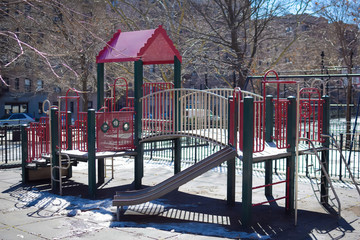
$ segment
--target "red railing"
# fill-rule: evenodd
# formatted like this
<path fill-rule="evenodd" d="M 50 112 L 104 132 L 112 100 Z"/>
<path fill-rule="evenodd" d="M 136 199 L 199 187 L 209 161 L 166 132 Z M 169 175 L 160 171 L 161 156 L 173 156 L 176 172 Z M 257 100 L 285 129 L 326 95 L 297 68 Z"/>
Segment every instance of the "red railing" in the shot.
<path fill-rule="evenodd" d="M 254 120 L 253 124 L 254 128 L 254 142 L 253 151 L 254 153 L 263 151 L 265 147 L 265 117 L 264 100 L 255 100 L 253 107 L 253 116 Z M 243 106 L 244 102 L 243 99 L 243 95 L 240 88 L 235 88 L 233 95 L 233 99 L 237 100 L 238 110 L 234 112 L 239 113 L 237 117 L 238 121 L 239 137 L 238 142 L 238 149 L 243 150 L 243 121 L 244 111 Z"/>
<path fill-rule="evenodd" d="M 28 154 L 27 163 L 31 163 L 34 159 L 41 159 L 43 154 L 47 154 L 50 152 L 49 149 L 50 140 L 49 135 L 49 119 L 44 117 L 42 117 L 39 121 L 40 122 L 36 122 L 30 123 L 29 127 L 26 128 L 27 137 L 28 145 Z"/>
<path fill-rule="evenodd" d="M 286 99 L 275 99 L 273 100 L 275 112 L 275 119 L 274 134 L 273 138 L 276 142 L 276 144 L 277 148 L 282 149 L 288 148 L 289 146 L 287 139 L 287 123 L 288 111 L 289 101 Z"/>
<path fill-rule="evenodd" d="M 319 90 L 315 88 L 304 88 L 300 90 L 300 95 L 299 110 L 300 114 L 299 119 L 299 137 L 308 138 L 313 141 L 317 142 L 321 142 L 324 140 L 321 136 L 323 129 L 323 105 L 324 101 L 321 97 L 321 94 Z"/>
<path fill-rule="evenodd" d="M 149 94 L 165 90 L 169 89 L 173 89 L 174 88 L 174 84 L 173 83 L 163 82 L 152 82 L 148 83 L 144 83 L 142 87 L 143 87 L 143 96 L 145 96 Z"/>
<path fill-rule="evenodd" d="M 172 118 L 172 115 L 174 111 L 174 92 L 160 92 L 162 91 L 175 88 L 173 83 L 160 82 L 162 83 L 147 83 L 143 84 L 143 97 L 152 94 L 152 96 L 147 98 L 143 101 L 142 106 L 143 111 L 142 122 L 143 131 L 156 132 L 169 133 L 174 131 L 174 122 Z"/>
<path fill-rule="evenodd" d="M 87 151 L 87 140 L 88 142 L 87 135 L 87 128 L 88 130 L 87 121 L 87 113 L 85 112 L 79 112 L 78 117 L 78 118 L 75 122 L 71 127 L 72 131 L 72 149 L 75 150 L 83 151 Z"/>
<path fill-rule="evenodd" d="M 263 99 L 265 102 L 266 96 L 266 85 L 271 83 L 276 84 L 277 97 L 273 100 L 275 113 L 275 132 L 273 138 L 276 142 L 277 148 L 282 149 L 290 147 L 287 141 L 287 118 L 289 101 L 286 99 L 280 99 L 280 84 L 296 84 L 296 81 L 287 81 L 279 80 L 278 74 L 274 70 L 270 70 L 264 75 L 263 84 Z M 275 74 L 276 80 L 267 80 L 267 76 L 271 73 Z M 264 114 L 265 112 L 265 106 L 264 108 Z M 271 120 L 266 120 L 269 121 Z"/>
<path fill-rule="evenodd" d="M 254 153 L 263 151 L 265 147 L 265 102 L 264 98 L 262 101 L 254 101 Z"/>

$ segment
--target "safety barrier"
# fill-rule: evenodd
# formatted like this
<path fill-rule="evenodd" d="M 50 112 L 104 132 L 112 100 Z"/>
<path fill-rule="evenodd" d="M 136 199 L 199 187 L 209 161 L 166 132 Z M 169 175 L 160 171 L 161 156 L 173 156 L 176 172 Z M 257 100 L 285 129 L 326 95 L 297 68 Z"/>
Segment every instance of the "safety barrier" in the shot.
<path fill-rule="evenodd" d="M 30 163 L 34 160 L 36 159 L 40 159 L 42 158 L 42 154 L 47 154 L 50 152 L 49 147 L 50 142 L 49 133 L 49 118 L 47 117 L 41 117 L 39 121 L 40 122 L 34 122 L 30 123 L 29 127 L 26 128 L 27 137 L 28 141 L 28 157 L 27 162 Z"/>
<path fill-rule="evenodd" d="M 314 142 L 323 142 L 323 138 L 321 137 L 323 129 L 323 105 L 324 101 L 321 97 L 321 93 L 320 93 L 319 89 L 313 88 L 304 88 L 300 90 L 299 96 L 300 94 L 299 105 L 300 111 L 299 122 L 300 120 L 299 129 L 299 138 L 308 138 Z"/>
<path fill-rule="evenodd" d="M 288 148 L 289 146 L 287 139 L 287 123 L 288 111 L 289 101 L 286 99 L 275 99 L 273 100 L 275 112 L 275 120 L 274 129 L 275 129 L 273 138 L 276 142 L 276 144 L 277 148 L 282 149 Z"/>
<path fill-rule="evenodd" d="M 265 147 L 265 110 L 264 105 L 265 107 L 264 99 L 262 96 L 252 93 L 246 91 L 242 91 L 240 88 L 236 88 L 233 93 L 233 97 L 237 102 L 238 110 L 233 110 L 238 113 L 237 119 L 239 128 L 239 132 L 238 149 L 243 150 L 243 115 L 245 114 L 243 111 L 243 102 L 244 98 L 249 96 L 254 98 L 254 146 L 253 151 L 254 153 L 263 151 Z"/>
<path fill-rule="evenodd" d="M 142 119 L 142 138 L 147 138 L 158 135 L 173 135 L 192 136 L 202 138 L 222 144 L 226 144 L 227 140 L 227 131 L 228 117 L 227 98 L 221 96 L 210 92 L 192 89 L 169 89 L 158 92 L 154 92 L 145 96 L 141 99 L 143 112 Z"/>

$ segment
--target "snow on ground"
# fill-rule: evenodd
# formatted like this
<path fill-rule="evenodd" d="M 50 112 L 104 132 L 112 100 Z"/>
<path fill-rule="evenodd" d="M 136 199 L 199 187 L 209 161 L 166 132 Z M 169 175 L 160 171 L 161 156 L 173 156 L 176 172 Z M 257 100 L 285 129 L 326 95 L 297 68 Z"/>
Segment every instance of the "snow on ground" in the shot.
<path fill-rule="evenodd" d="M 181 233 L 186 233 L 227 238 L 240 238 L 263 239 L 269 239 L 269 236 L 263 236 L 256 233 L 250 233 L 234 231 L 229 231 L 221 224 L 212 224 L 197 222 L 156 223 L 141 223 L 129 221 L 114 221 L 116 209 L 112 205 L 112 199 L 96 200 L 83 199 L 79 196 L 61 196 L 46 192 L 38 191 L 35 187 L 26 191 L 21 191 L 13 192 L 12 196 L 17 198 L 18 201 L 17 208 L 29 208 L 33 207 L 38 209 L 38 213 L 45 212 L 53 216 L 63 216 L 79 218 L 85 221 L 98 224 L 101 228 L 105 227 L 114 228 L 134 228 L 157 229 L 165 231 Z M 139 209 L 143 208 L 142 211 L 146 212 L 146 208 L 155 208 L 166 215 L 166 211 L 171 211 L 172 207 L 176 207 L 170 204 L 164 203 L 161 199 L 151 202 L 127 208 L 130 210 L 135 208 Z M 16 208 L 7 210 L 15 212 Z M 76 230 L 81 232 L 81 229 Z"/>

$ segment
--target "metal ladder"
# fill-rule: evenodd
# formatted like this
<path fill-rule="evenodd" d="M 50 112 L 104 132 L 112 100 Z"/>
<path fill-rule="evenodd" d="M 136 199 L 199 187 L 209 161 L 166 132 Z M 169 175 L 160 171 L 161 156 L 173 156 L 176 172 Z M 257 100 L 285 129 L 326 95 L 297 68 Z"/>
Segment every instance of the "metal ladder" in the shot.
<path fill-rule="evenodd" d="M 110 158 L 106 158 L 104 159 L 105 163 L 105 177 L 107 177 L 107 173 L 109 169 L 111 172 L 111 179 L 114 179 L 114 158 L 112 157 L 109 159 L 111 160 L 111 164 L 109 165 L 107 164 L 107 160 Z"/>
<path fill-rule="evenodd" d="M 59 166 L 53 166 L 52 161 L 51 159 L 51 177 L 52 181 L 60 182 L 59 183 L 59 190 L 61 196 L 62 194 L 62 170 L 66 170 L 70 168 L 71 164 L 71 160 L 69 156 L 69 155 L 59 152 Z M 54 170 L 57 169 L 58 169 L 59 173 L 59 179 L 56 179 L 54 176 Z M 66 166 L 64 168 L 63 163 L 61 156 L 63 155 L 67 158 L 66 162 Z"/>
<path fill-rule="evenodd" d="M 322 162 L 315 145 L 314 145 L 313 141 L 307 138 L 300 138 L 299 141 L 306 141 L 312 146 L 307 153 L 315 156 L 319 164 L 320 168 L 316 170 L 316 165 L 313 158 L 309 158 L 309 162 L 306 167 L 308 172 L 312 171 L 314 175 L 311 178 L 310 174 L 306 176 L 309 178 L 309 179 L 316 198 L 317 198 L 318 202 L 322 205 L 327 212 L 332 213 L 336 213 L 340 219 L 341 215 L 341 204 L 338 196 L 334 188 L 329 175 L 327 171 L 323 162 Z M 321 195 L 321 187 L 324 183 L 322 182 L 322 178 L 315 175 L 318 173 L 323 173 L 323 175 L 326 179 L 328 183 L 327 190 L 326 189 L 327 195 Z M 332 194 L 330 197 L 330 189 Z"/>
<path fill-rule="evenodd" d="M 340 155 L 341 160 L 345 165 L 351 179 L 356 189 L 360 197 L 360 193 L 359 184 L 355 179 L 348 164 L 347 163 L 345 158 L 342 152 L 337 143 L 335 138 L 333 136 L 329 135 L 322 134 L 322 137 L 326 137 L 332 140 L 331 142 L 332 144 L 339 153 Z"/>

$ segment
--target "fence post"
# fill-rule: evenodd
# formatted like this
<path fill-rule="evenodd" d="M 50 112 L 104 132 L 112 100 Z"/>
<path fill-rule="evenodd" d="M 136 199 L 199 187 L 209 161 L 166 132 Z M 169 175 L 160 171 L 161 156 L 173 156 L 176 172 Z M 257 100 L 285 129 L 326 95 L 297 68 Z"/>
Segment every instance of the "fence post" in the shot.
<path fill-rule="evenodd" d="M 272 136 L 273 138 L 273 118 L 274 110 L 273 97 L 272 95 L 268 95 L 266 96 L 265 107 L 265 141 L 267 142 L 271 142 L 273 141 Z M 268 197 L 272 196 L 272 186 L 270 185 L 268 184 L 272 184 L 272 178 L 273 160 L 269 160 L 265 161 L 265 185 L 269 185 L 269 186 L 265 187 L 265 196 L 269 196 Z"/>
<path fill-rule="evenodd" d="M 143 143 L 140 143 L 141 136 L 142 132 L 142 126 L 141 122 L 142 116 L 142 106 L 140 100 L 142 96 L 143 74 L 143 62 L 140 60 L 134 62 L 134 108 L 135 112 L 134 137 L 134 142 L 136 154 L 134 164 L 134 179 L 135 189 L 140 189 L 142 184 L 143 170 L 143 160 L 144 150 Z"/>
<path fill-rule="evenodd" d="M 228 101 L 228 144 L 235 148 L 236 150 L 237 142 L 237 127 L 238 129 L 237 122 L 237 111 L 239 110 L 237 104 L 237 100 L 232 97 L 234 96 L 229 96 Z M 232 159 L 227 161 L 227 204 L 232 206 L 235 205 L 235 192 L 236 172 L 236 167 L 235 165 L 236 161 L 236 156 Z"/>
<path fill-rule="evenodd" d="M 51 134 L 51 156 L 52 160 L 51 173 L 52 178 L 51 180 L 52 186 L 52 190 L 56 192 L 59 191 L 60 187 L 59 181 L 59 168 L 53 168 L 55 167 L 59 167 L 59 158 L 57 152 L 58 152 L 58 148 L 57 147 L 59 142 L 58 129 L 58 120 L 57 113 L 60 114 L 57 108 L 51 108 L 50 113 L 51 129 L 50 128 Z"/>
<path fill-rule="evenodd" d="M 71 113 L 69 110 L 67 113 L 67 121 L 66 125 L 67 133 L 67 141 L 68 147 L 67 145 L 67 150 L 72 150 L 72 130 L 70 126 L 71 126 Z M 70 165 L 70 167 L 68 169 L 68 175 L 67 177 L 71 178 L 72 176 L 72 165 Z"/>
<path fill-rule="evenodd" d="M 242 172 L 243 170 L 242 177 L 242 203 L 241 220 L 244 225 L 248 225 L 251 223 L 252 213 L 252 172 L 253 156 L 254 134 L 254 108 L 253 104 L 254 100 L 253 97 L 248 96 L 244 98 L 244 110 L 243 121 L 243 167 Z"/>
<path fill-rule="evenodd" d="M 174 174 L 175 174 L 181 171 L 181 139 L 177 137 L 174 141 L 174 149 L 175 153 L 174 162 Z M 174 55 L 174 88 L 177 89 L 181 88 L 181 63 L 178 58 Z M 179 96 L 180 92 L 175 91 L 175 98 L 174 102 L 175 106 L 175 119 L 174 117 L 175 123 L 175 131 L 179 132 L 180 128 L 180 124 L 181 120 L 180 111 L 178 103 Z"/>
<path fill-rule="evenodd" d="M 22 158 L 22 183 L 26 183 L 28 180 L 28 173 L 26 168 L 28 155 L 28 143 L 27 138 L 26 125 L 21 125 L 21 140 Z"/>
<path fill-rule="evenodd" d="M 5 141 L 5 162 L 7 165 L 8 155 L 8 136 L 7 138 L 8 132 L 8 127 L 6 124 L 4 128 L 5 130 L 5 137 L 4 135 Z"/>
<path fill-rule="evenodd" d="M 343 163 L 342 159 L 340 159 L 339 168 L 339 180 L 342 180 L 342 161 Z M 340 154 L 342 154 L 343 144 L 343 133 L 341 133 L 340 136 Z"/>
<path fill-rule="evenodd" d="M 95 161 L 96 163 L 95 140 L 95 110 L 93 109 L 89 109 L 87 119 L 88 117 L 88 130 L 87 128 L 88 136 L 88 140 L 87 138 L 88 144 L 88 185 L 89 195 L 91 198 L 95 198 L 96 190 L 96 166 Z"/>
<path fill-rule="evenodd" d="M 286 141 L 288 145 L 287 152 L 289 152 L 292 154 L 286 158 L 287 170 L 287 175 L 289 179 L 286 180 L 290 181 L 285 185 L 289 185 L 286 188 L 286 195 L 288 199 L 286 202 L 286 210 L 289 214 L 294 211 L 295 189 L 295 166 L 296 156 L 295 152 L 296 140 L 296 99 L 293 95 L 287 98 L 289 101 L 288 109 L 287 124 L 287 137 Z"/>
<path fill-rule="evenodd" d="M 322 96 L 322 97 L 324 101 L 323 106 L 323 134 L 329 135 L 330 119 L 330 100 L 329 96 L 326 95 Z M 328 194 L 329 184 L 327 179 L 322 170 L 321 173 L 321 200 L 322 202 L 327 204 L 328 202 Z M 324 169 L 327 173 L 329 170 L 329 150 L 325 150 L 321 152 L 321 160 L 325 169 Z M 329 148 L 330 144 L 330 140 L 329 138 L 325 138 L 323 143 L 322 146 L 327 149 Z"/>

